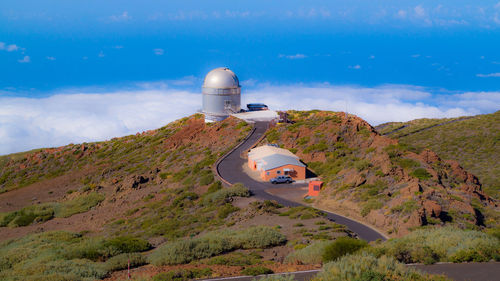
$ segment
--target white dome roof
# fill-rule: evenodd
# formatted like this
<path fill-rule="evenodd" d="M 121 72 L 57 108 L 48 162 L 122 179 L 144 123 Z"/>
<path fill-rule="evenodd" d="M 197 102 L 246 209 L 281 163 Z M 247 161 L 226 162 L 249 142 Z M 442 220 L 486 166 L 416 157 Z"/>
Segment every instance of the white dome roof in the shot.
<path fill-rule="evenodd" d="M 238 88 L 240 87 L 238 78 L 233 71 L 228 68 L 222 67 L 221 68 L 217 68 L 210 71 L 206 76 L 204 82 L 203 87 L 208 88 L 219 88 L 223 89 L 232 88 Z"/>

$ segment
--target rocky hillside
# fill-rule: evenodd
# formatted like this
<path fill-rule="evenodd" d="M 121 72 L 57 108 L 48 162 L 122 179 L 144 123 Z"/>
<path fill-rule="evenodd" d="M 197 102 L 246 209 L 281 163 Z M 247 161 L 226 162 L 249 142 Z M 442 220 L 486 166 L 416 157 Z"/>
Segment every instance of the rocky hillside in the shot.
<path fill-rule="evenodd" d="M 442 160 L 439 155 L 428 149 L 417 148 L 397 142 L 397 140 L 382 136 L 364 120 L 352 115 L 347 116 L 343 113 L 313 111 L 305 112 L 289 111 L 292 124 L 280 124 L 268 131 L 266 141 L 278 144 L 294 152 L 318 175 L 327 183 L 314 205 L 326 209 L 331 210 L 357 218 L 375 226 L 394 236 L 401 236 L 418 227 L 429 225 L 439 225 L 452 224 L 464 228 L 494 227 L 498 221 L 497 202 L 484 192 L 477 177 L 467 171 L 455 160 Z"/>
<path fill-rule="evenodd" d="M 402 122 L 382 124 L 375 128 L 382 134 L 387 134 L 388 137 L 399 140 L 400 143 L 416 147 L 420 149 L 428 148 L 440 155 L 443 159 L 456 160 L 465 168 L 477 176 L 483 185 L 484 191 L 492 197 L 499 198 L 500 186 L 500 165 L 497 163 L 500 156 L 500 111 L 491 114 L 481 115 L 451 119 L 419 119 L 407 122 Z"/>
<path fill-rule="evenodd" d="M 162 128 L 108 141 L 44 149 L 0 157 L 0 280 L 93 280 L 105 278 L 112 280 L 126 280 L 125 269 L 130 259 L 135 275 L 145 276 L 144 280 L 156 274 L 163 275 L 153 280 L 167 280 L 172 274 L 187 279 L 226 275 L 240 275 L 244 273 L 312 269 L 319 265 L 283 265 L 282 260 L 296 247 L 303 247 L 317 240 L 328 240 L 351 234 L 344 227 L 328 221 L 320 212 L 307 207 L 287 208 L 271 202 L 261 202 L 249 197 L 248 189 L 240 185 L 225 189 L 213 176 L 212 166 L 218 158 L 242 140 L 252 129 L 250 125 L 233 118 L 206 125 L 203 116 L 195 115 L 174 122 Z"/>

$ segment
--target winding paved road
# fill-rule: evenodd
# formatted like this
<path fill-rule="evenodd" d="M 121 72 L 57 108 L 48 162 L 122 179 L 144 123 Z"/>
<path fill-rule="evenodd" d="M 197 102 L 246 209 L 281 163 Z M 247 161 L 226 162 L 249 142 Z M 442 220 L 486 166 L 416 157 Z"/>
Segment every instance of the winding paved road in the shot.
<path fill-rule="evenodd" d="M 268 122 L 255 122 L 255 129 L 249 137 L 240 145 L 234 150 L 219 161 L 216 167 L 218 173 L 223 179 L 232 184 L 240 182 L 249 188 L 255 197 L 265 200 L 274 200 L 283 205 L 291 207 L 303 205 L 296 202 L 290 201 L 274 195 L 269 194 L 264 190 L 276 186 L 269 183 L 258 182 L 245 173 L 242 168 L 246 161 L 240 155 L 249 149 L 261 138 L 268 128 Z M 358 235 L 358 237 L 367 241 L 373 241 L 379 239 L 386 240 L 386 238 L 375 230 L 365 225 L 345 217 L 330 212 L 326 212 L 327 218 L 337 223 L 347 226 L 350 230 Z M 286 188 L 288 186 L 296 187 L 298 184 L 280 184 L 280 187 Z"/>

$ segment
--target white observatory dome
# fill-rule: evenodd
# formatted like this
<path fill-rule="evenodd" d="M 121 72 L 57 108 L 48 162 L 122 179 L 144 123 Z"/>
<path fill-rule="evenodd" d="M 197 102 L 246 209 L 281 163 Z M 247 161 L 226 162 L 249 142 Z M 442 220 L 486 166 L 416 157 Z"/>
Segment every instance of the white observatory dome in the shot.
<path fill-rule="evenodd" d="M 231 114 L 240 112 L 241 108 L 240 106 L 241 102 L 241 87 L 238 78 L 233 71 L 228 68 L 215 68 L 206 75 L 202 89 L 202 112 L 204 113 L 206 122 L 220 121 L 223 120 Z"/>
<path fill-rule="evenodd" d="M 207 74 L 204 81 L 203 87 L 206 88 L 229 89 L 227 88 L 238 88 L 240 87 L 238 78 L 233 71 L 228 68 L 221 67 L 214 69 Z"/>

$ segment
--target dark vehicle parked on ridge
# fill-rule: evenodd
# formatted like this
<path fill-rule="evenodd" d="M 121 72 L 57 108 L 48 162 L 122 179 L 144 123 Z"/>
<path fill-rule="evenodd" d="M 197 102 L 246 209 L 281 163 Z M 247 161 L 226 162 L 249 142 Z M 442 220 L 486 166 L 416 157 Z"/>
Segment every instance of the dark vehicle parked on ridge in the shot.
<path fill-rule="evenodd" d="M 277 176 L 277 177 L 270 179 L 270 183 L 274 184 L 283 183 L 289 183 L 293 182 L 293 179 L 289 176 Z"/>

